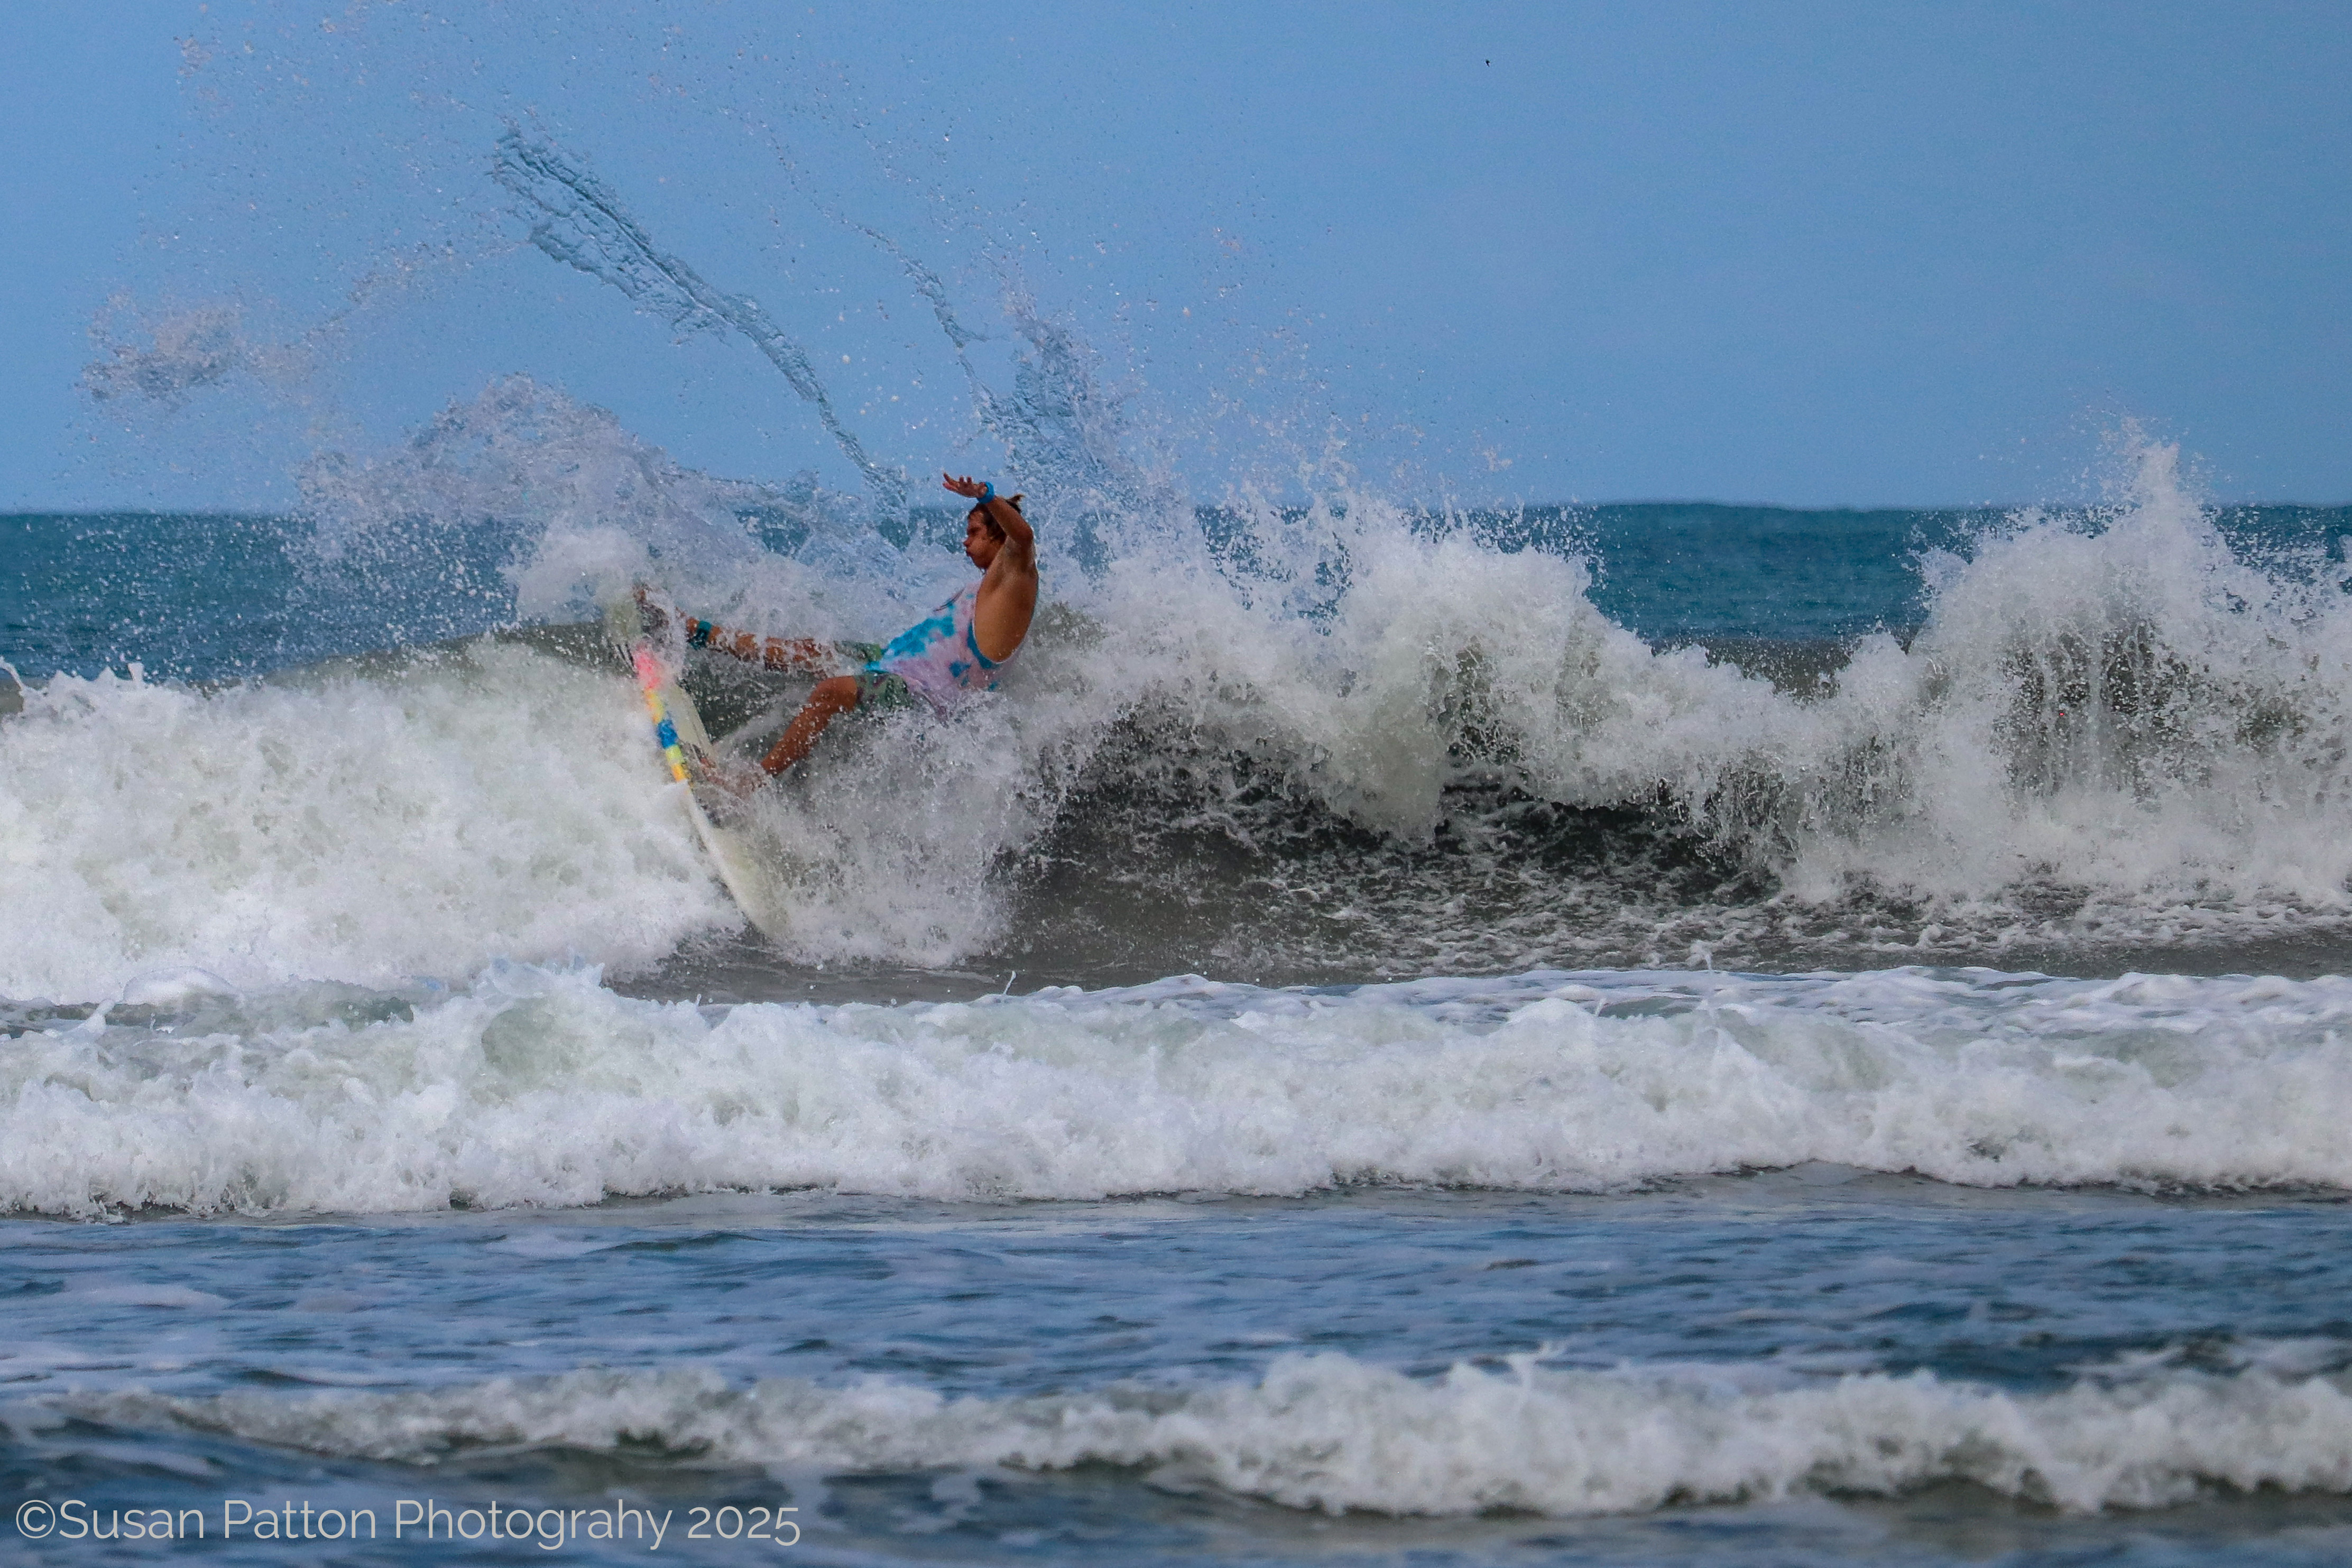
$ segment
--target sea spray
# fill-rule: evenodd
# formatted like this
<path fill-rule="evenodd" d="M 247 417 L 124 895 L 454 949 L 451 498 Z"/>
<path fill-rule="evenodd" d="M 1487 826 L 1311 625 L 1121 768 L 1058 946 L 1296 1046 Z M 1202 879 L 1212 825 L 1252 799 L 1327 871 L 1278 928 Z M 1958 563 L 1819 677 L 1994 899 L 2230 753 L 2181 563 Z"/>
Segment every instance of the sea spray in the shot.
<path fill-rule="evenodd" d="M 1103 978 L 1199 967 L 1268 979 L 1637 961 L 1851 962 L 1898 951 L 1972 956 L 2225 944 L 2243 937 L 2328 940 L 2349 916 L 2352 625 L 2340 573 L 2241 548 L 2186 489 L 2171 448 L 2141 441 L 2116 502 L 2088 512 L 2021 511 L 1924 551 L 1918 625 L 1859 637 L 1801 681 L 1776 683 L 1696 647 L 1658 649 L 1595 606 L 1590 541 L 1420 510 L 1361 480 L 1334 451 L 1200 509 L 1125 408 L 1126 385 L 1086 339 L 1001 268 L 1002 334 L 1020 343 L 1008 386 L 991 386 L 967 352 L 977 337 L 942 279 L 898 239 L 846 219 L 913 281 L 1040 525 L 1047 606 L 1002 693 L 945 725 L 898 719 L 845 727 L 751 813 L 799 889 L 787 960 L 1006 964 Z M 699 474 L 560 389 L 504 376 L 385 450 L 320 452 L 300 476 L 314 563 L 304 613 L 349 600 L 404 640 L 592 615 L 597 600 L 647 580 L 693 612 L 769 635 L 883 640 L 967 581 L 951 521 L 893 500 L 896 468 L 867 454 L 804 350 L 750 298 L 716 291 L 563 146 L 510 128 L 493 162 L 538 245 L 676 322 L 747 333 L 866 473 L 866 496 Z M 67 907 L 95 901 L 138 933 L 122 949 L 236 969 L 237 948 L 271 947 L 288 976 L 368 976 L 367 931 L 265 942 L 284 861 L 205 862 L 176 830 L 149 866 L 154 908 L 129 910 L 76 837 L 63 770 L 37 768 L 14 780 L 16 831 L 58 840 L 26 863 L 58 867 Z M 709 931 L 710 910 L 691 900 L 627 915 L 544 916 L 590 962 L 646 963 L 639 931 Z M 560 771 L 577 757 L 586 710 L 551 724 L 507 724 L 494 742 L 519 773 Z M 507 950 L 477 940 L 402 950 L 444 980 L 497 956 L 554 957 L 536 935 Z M 106 978 L 51 964 L 36 941 L 21 966 L 47 992 L 103 993 Z M 197 750 L 238 748 L 233 701 L 184 711 Z M 159 810 L 166 823 L 243 810 L 203 777 Z M 772 735 L 799 693 L 779 689 L 738 719 L 740 748 Z M 309 799 L 330 835 L 368 836 L 352 795 Z M 495 805 L 525 837 L 547 795 Z M 108 699 L 83 693 L 84 723 L 103 727 Z M 587 865 L 613 847 L 575 834 Z"/>
<path fill-rule="evenodd" d="M 828 436 L 865 478 L 877 516 L 896 519 L 906 508 L 906 476 L 877 464 L 842 420 L 804 346 L 787 335 L 753 299 L 716 290 L 682 258 L 665 252 L 623 205 L 617 194 L 563 150 L 511 124 L 499 142 L 492 172 L 529 221 L 531 241 L 551 258 L 612 283 L 641 308 L 661 316 L 680 331 L 734 329 L 752 343 L 815 412 Z"/>

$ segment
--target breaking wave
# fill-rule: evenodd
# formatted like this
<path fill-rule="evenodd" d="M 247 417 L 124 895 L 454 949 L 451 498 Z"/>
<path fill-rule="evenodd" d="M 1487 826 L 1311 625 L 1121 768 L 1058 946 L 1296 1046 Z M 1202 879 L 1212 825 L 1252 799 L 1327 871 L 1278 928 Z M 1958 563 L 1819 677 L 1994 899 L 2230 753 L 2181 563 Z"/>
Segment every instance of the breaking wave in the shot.
<path fill-rule="evenodd" d="M 2352 1492 L 2352 1400 L 2338 1377 L 2168 1373 L 2128 1380 L 2089 1380 L 2051 1394 L 2020 1394 L 1930 1375 L 1860 1374 L 1807 1385 L 1742 1368 L 1573 1373 L 1517 1356 L 1501 1371 L 1458 1364 L 1442 1377 L 1422 1380 L 1328 1352 L 1279 1358 L 1258 1383 L 1182 1390 L 1130 1387 L 1051 1396 L 950 1399 L 923 1388 L 878 1379 L 842 1389 L 777 1378 L 740 1389 L 707 1372 L 584 1372 L 415 1393 L 169 1399 L 136 1393 L 77 1402 L 78 1413 L 119 1423 L 166 1421 L 333 1457 L 434 1465 L 475 1447 L 654 1451 L 693 1464 L 767 1467 L 789 1475 L 1122 1466 L 1169 1489 L 1217 1489 L 1302 1509 L 1454 1516 L 1502 1509 L 1570 1517 L 1779 1498 L 1800 1492 L 1886 1495 L 1951 1480 L 2075 1512 L 2172 1506 L 2218 1489 Z"/>
<path fill-rule="evenodd" d="M 1128 548 L 1092 565 L 1049 558 L 1046 612 L 999 696 L 950 722 L 845 725 L 757 815 L 799 884 L 787 957 L 945 965 L 990 962 L 1073 979 L 1122 980 L 1192 968 L 1268 980 L 1696 960 L 1761 964 L 2008 956 L 2339 938 L 2352 914 L 2352 619 L 2336 564 L 2315 554 L 2256 561 L 2231 545 L 2151 449 L 2132 500 L 2103 516 L 2022 516 L 1928 561 L 1927 622 L 1907 642 L 1879 633 L 1771 680 L 1696 647 L 1659 650 L 1594 607 L 1590 563 L 1565 542 L 1518 549 L 1358 494 L 1311 506 L 1131 517 Z M 635 750 L 625 683 L 548 646 L 336 667 L 314 679 L 201 693 L 112 679 L 35 681 L 0 734 L 0 835 L 45 897 L 16 905 L 0 991 L 98 1000 L 155 963 L 201 963 L 247 982 L 464 975 L 494 957 L 644 964 L 664 942 L 730 926 Z M 921 516 L 892 532 L 816 491 L 784 493 L 698 477 L 560 395 L 512 381 L 444 417 L 410 449 L 359 464 L 322 459 L 309 479 L 324 547 L 378 596 L 423 530 L 486 518 L 508 561 L 486 618 L 576 618 L 614 584 L 649 578 L 698 612 L 769 632 L 872 640 L 945 595 L 961 565 Z M 800 695 L 788 682 L 726 694 L 723 669 L 696 675 L 742 746 L 762 744 Z M 539 868 L 509 879 L 495 842 Z"/>
<path fill-rule="evenodd" d="M 1327 455 L 1202 508 L 1133 426 L 1091 349 L 1004 277 L 1003 323 L 1021 346 L 1009 388 L 991 389 L 940 279 L 871 229 L 927 303 L 1041 531 L 1047 608 L 1001 695 L 952 722 L 846 725 L 757 815 L 798 883 L 790 960 L 1006 964 L 1100 983 L 1195 969 L 1269 981 L 1706 959 L 1764 965 L 2074 953 L 2342 939 L 2352 906 L 2352 605 L 2340 559 L 2232 543 L 2180 479 L 2174 449 L 2144 442 L 2119 500 L 2071 514 L 2024 510 L 1921 556 L 1923 622 L 1831 647 L 1658 648 L 1600 611 L 1574 517 L 1454 517 L 1397 505 Z M 645 964 L 660 947 L 730 925 L 631 751 L 624 683 L 504 653 L 441 665 L 391 662 L 301 686 L 170 693 L 117 681 L 37 681 L 0 731 L 0 855 L 55 903 L 12 908 L 0 992 L 97 1000 L 155 963 L 199 963 L 247 983 L 464 976 L 495 957 Z M 963 580 L 950 512 L 909 507 L 899 467 L 866 452 L 808 353 L 751 298 L 719 291 L 640 224 L 574 154 L 509 127 L 493 166 L 536 246 L 684 329 L 739 333 L 767 354 L 864 477 L 865 494 L 830 493 L 812 474 L 772 486 L 700 475 L 563 393 L 512 375 L 385 451 L 318 453 L 299 476 L 312 571 L 301 618 L 425 637 L 587 617 L 597 596 L 646 580 L 698 613 L 768 633 L 869 641 L 889 636 Z M 91 374 L 103 386 L 176 398 L 244 363 L 234 313 L 184 311 Z M 757 689 L 728 709 L 737 744 L 756 745 L 784 721 L 797 690 Z"/>
<path fill-rule="evenodd" d="M 165 977 L 81 1022 L 19 1015 L 0 1072 L 0 1207 L 72 1215 L 125 1209 L 373 1212 L 596 1202 L 609 1194 L 808 1187 L 951 1199 L 1086 1199 L 1147 1193 L 1285 1194 L 1369 1182 L 1594 1192 L 1691 1173 L 1823 1162 L 1977 1184 L 2351 1184 L 2352 982 L 2135 977 L 2104 983 L 1913 969 L 1838 978 L 1591 973 L 1292 992 L 1174 980 L 1124 992 L 1054 991 L 953 1004 L 698 1006 L 617 996 L 588 972 L 502 967 L 458 994 L 396 996 L 324 985 L 244 1000 L 204 975 Z"/>

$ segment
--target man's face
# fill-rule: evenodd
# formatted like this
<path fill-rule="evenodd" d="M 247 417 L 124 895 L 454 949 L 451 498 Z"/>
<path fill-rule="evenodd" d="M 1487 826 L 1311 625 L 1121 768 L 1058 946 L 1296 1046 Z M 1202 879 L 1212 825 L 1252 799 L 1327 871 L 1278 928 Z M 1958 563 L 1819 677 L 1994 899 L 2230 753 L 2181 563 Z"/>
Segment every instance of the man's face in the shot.
<path fill-rule="evenodd" d="M 983 513 L 976 510 L 968 515 L 965 551 L 969 558 L 983 572 L 992 564 L 1003 544 L 1003 539 L 985 520 Z"/>

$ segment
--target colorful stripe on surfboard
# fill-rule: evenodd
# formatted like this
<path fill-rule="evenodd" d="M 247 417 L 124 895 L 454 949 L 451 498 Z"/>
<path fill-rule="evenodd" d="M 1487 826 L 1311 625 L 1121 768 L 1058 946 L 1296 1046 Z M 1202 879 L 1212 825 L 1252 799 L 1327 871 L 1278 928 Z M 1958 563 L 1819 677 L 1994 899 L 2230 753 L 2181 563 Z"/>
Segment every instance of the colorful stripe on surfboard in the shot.
<path fill-rule="evenodd" d="M 690 775 L 675 725 L 658 689 L 665 676 L 649 647 L 641 643 L 633 649 L 632 660 L 646 710 L 653 721 L 656 739 L 676 782 L 688 783 Z"/>

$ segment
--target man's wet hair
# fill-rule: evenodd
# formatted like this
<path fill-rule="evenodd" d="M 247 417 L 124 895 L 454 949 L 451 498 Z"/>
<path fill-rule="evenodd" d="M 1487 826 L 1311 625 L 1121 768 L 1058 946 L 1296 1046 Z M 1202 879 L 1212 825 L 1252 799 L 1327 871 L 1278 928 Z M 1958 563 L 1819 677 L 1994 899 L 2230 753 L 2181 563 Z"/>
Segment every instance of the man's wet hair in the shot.
<path fill-rule="evenodd" d="M 967 514 L 968 518 L 976 514 L 989 530 L 999 539 L 1006 538 L 1004 531 L 989 513 L 984 502 L 975 502 Z M 1014 494 L 995 498 L 1007 501 L 1018 511 L 1026 512 L 1023 507 L 1023 493 Z"/>

